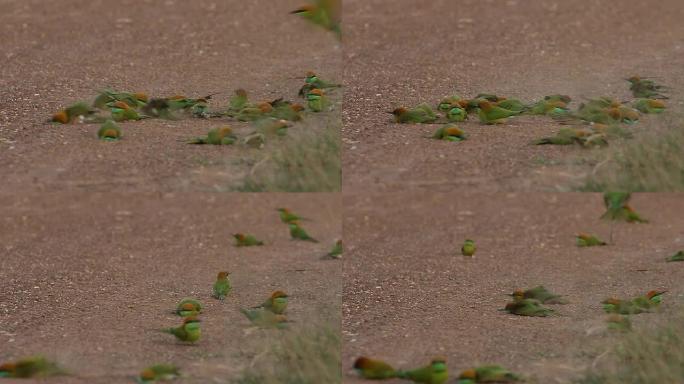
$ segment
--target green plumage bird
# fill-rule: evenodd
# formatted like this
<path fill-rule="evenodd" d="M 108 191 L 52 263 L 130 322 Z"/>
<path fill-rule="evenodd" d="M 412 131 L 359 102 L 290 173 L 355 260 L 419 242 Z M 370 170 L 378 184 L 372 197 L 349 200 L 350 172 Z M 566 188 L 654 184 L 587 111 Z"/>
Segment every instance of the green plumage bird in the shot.
<path fill-rule="evenodd" d="M 99 129 L 97 133 L 99 139 L 106 141 L 116 141 L 120 139 L 122 135 L 121 129 L 119 127 L 114 121 L 110 120 L 106 120 Z"/>
<path fill-rule="evenodd" d="M 252 308 L 253 309 L 261 308 L 272 312 L 276 314 L 284 314 L 288 304 L 288 296 L 285 292 L 280 290 L 275 290 L 267 300 L 259 306 Z"/>
<path fill-rule="evenodd" d="M 429 105 L 425 104 L 420 104 L 414 108 L 408 109 L 404 107 L 400 107 L 395 109 L 391 112 L 394 116 L 397 123 L 421 124 L 426 123 L 431 123 L 437 121 L 437 116 Z"/>
<path fill-rule="evenodd" d="M 666 108 L 665 102 L 661 100 L 651 99 L 646 99 L 642 98 L 634 101 L 634 107 L 639 111 L 646 114 L 658 114 L 664 112 Z"/>
<path fill-rule="evenodd" d="M 644 98 L 665 99 L 669 98 L 661 92 L 667 89 L 667 87 L 658 84 L 654 81 L 650 79 L 644 78 L 637 76 L 633 76 L 625 80 L 627 80 L 630 84 L 630 90 L 633 94 L 635 98 Z"/>
<path fill-rule="evenodd" d="M 628 316 L 624 316 L 617 314 L 611 314 L 606 320 L 607 325 L 607 329 L 614 331 L 618 331 L 623 332 L 631 330 L 631 321 Z"/>
<path fill-rule="evenodd" d="M 42 356 L 31 356 L 20 359 L 14 362 L 7 362 L 0 365 L 0 378 L 42 378 L 68 374 L 55 363 Z"/>
<path fill-rule="evenodd" d="M 517 299 L 533 299 L 538 301 L 543 304 L 565 304 L 569 303 L 559 295 L 553 293 L 549 291 L 543 286 L 540 285 L 530 289 L 524 290 L 517 290 L 509 295 Z"/>
<path fill-rule="evenodd" d="M 604 193 L 604 204 L 606 208 L 606 212 L 601 217 L 601 219 L 607 219 L 615 221 L 620 220 L 632 223 L 637 222 L 644 223 L 648 221 L 644 219 L 628 205 L 628 203 L 631 197 L 631 193 L 619 191 L 609 191 Z"/>
<path fill-rule="evenodd" d="M 383 361 L 372 359 L 365 357 L 360 357 L 356 359 L 353 367 L 362 378 L 370 380 L 381 380 L 393 378 L 397 376 L 396 370 L 391 366 Z"/>
<path fill-rule="evenodd" d="M 485 100 L 481 100 L 478 104 L 479 109 L 478 114 L 481 124 L 500 124 L 505 122 L 507 118 L 516 116 L 522 113 L 521 111 L 513 111 L 502 108 L 495 105 L 490 102 Z"/>
<path fill-rule="evenodd" d="M 601 240 L 596 236 L 584 233 L 581 233 L 576 236 L 576 243 L 578 247 L 582 247 L 603 246 L 608 244 Z"/>
<path fill-rule="evenodd" d="M 684 251 L 679 251 L 673 255 L 666 260 L 666 261 L 671 262 L 679 262 L 684 261 Z"/>
<path fill-rule="evenodd" d="M 277 211 L 279 212 L 280 218 L 281 221 L 288 224 L 293 222 L 297 222 L 298 221 L 303 220 L 303 218 L 292 212 L 289 209 L 285 208 L 278 208 Z"/>
<path fill-rule="evenodd" d="M 191 298 L 184 298 L 178 304 L 174 313 L 182 317 L 187 317 L 196 316 L 201 313 L 202 309 L 202 304 L 198 300 Z"/>
<path fill-rule="evenodd" d="M 435 139 L 456 142 L 462 141 L 466 139 L 466 133 L 457 126 L 452 124 L 448 124 L 437 129 L 431 137 Z"/>
<path fill-rule="evenodd" d="M 341 239 L 336 241 L 332 248 L 323 258 L 327 258 L 338 259 L 342 257 L 343 249 L 342 241 Z"/>
<path fill-rule="evenodd" d="M 137 381 L 142 384 L 149 383 L 157 381 L 168 381 L 173 380 L 179 377 L 180 375 L 179 369 L 175 366 L 171 364 L 156 364 L 146 368 L 142 370 L 138 377 Z"/>
<path fill-rule="evenodd" d="M 263 309 L 252 309 L 250 310 L 244 309 L 239 310 L 249 319 L 252 324 L 258 327 L 265 328 L 275 328 L 282 329 L 287 327 L 287 319 L 285 315 L 281 314 L 277 314 L 267 310 Z"/>
<path fill-rule="evenodd" d="M 264 242 L 256 239 L 253 235 L 244 234 L 240 233 L 237 233 L 232 236 L 235 238 L 236 242 L 236 246 L 240 247 L 245 246 L 260 246 L 264 245 Z"/>
<path fill-rule="evenodd" d="M 465 121 L 467 117 L 467 113 L 465 109 L 459 106 L 452 106 L 452 107 L 448 109 L 445 113 L 446 117 L 449 122 L 460 122 Z"/>
<path fill-rule="evenodd" d="M 444 384 L 448 379 L 448 371 L 445 359 L 441 358 L 434 358 L 429 365 L 412 370 L 405 370 L 407 371 L 400 370 L 396 372 L 396 377 L 413 381 L 414 383 L 429 384 Z"/>
<path fill-rule="evenodd" d="M 305 80 L 305 84 L 300 88 L 299 93 L 300 96 L 305 97 L 308 92 L 314 89 L 319 89 L 336 88 L 341 87 L 341 85 L 326 81 L 320 78 L 316 73 L 309 71 L 306 75 Z"/>
<path fill-rule="evenodd" d="M 226 127 L 214 128 L 209 131 L 205 137 L 199 137 L 194 139 L 189 142 L 191 144 L 199 144 L 222 145 L 229 145 L 234 144 L 237 139 L 233 132 L 231 127 L 225 126 Z"/>
<path fill-rule="evenodd" d="M 461 250 L 463 256 L 469 256 L 469 257 L 473 256 L 476 251 L 476 246 L 474 241 L 470 239 L 466 239 L 463 244 Z"/>
<path fill-rule="evenodd" d="M 312 23 L 320 26 L 335 33 L 338 38 L 341 38 L 341 14 L 342 0 L 317 0 L 312 3 L 304 5 L 293 11 L 290 13 L 299 15 Z"/>
<path fill-rule="evenodd" d="M 217 278 L 212 288 L 212 296 L 217 299 L 222 300 L 230 293 L 232 287 L 230 281 L 228 277 L 229 276 L 229 272 L 222 271 L 218 273 Z"/>
<path fill-rule="evenodd" d="M 313 89 L 306 94 L 307 106 L 314 112 L 321 112 L 326 111 L 330 109 L 331 104 L 329 100 L 322 89 Z"/>
<path fill-rule="evenodd" d="M 179 340 L 185 342 L 193 343 L 199 340 L 201 336 L 200 320 L 195 317 L 191 316 L 185 318 L 182 325 L 178 327 L 162 329 L 161 331 L 175 336 Z"/>
<path fill-rule="evenodd" d="M 318 243 L 318 241 L 310 236 L 308 234 L 296 221 L 288 224 L 290 231 L 290 235 L 292 239 L 307 241 Z"/>
<path fill-rule="evenodd" d="M 509 370 L 498 365 L 485 365 L 465 370 L 459 375 L 458 380 L 455 384 L 468 384 L 491 383 L 513 383 L 522 381 L 522 378 Z"/>
<path fill-rule="evenodd" d="M 539 301 L 534 299 L 514 299 L 514 301 L 509 303 L 505 306 L 504 310 L 512 314 L 521 316 L 542 317 L 546 317 L 555 312 L 551 309 L 543 307 Z"/>

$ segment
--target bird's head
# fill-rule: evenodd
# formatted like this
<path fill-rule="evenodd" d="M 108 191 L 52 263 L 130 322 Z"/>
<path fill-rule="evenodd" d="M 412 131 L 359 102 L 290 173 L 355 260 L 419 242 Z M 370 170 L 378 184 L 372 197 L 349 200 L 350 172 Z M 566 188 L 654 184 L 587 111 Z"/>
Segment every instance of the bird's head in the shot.
<path fill-rule="evenodd" d="M 304 110 L 305 109 L 302 105 L 298 103 L 293 103 L 295 104 L 291 104 L 290 107 L 293 111 L 298 112 L 300 112 Z"/>
<path fill-rule="evenodd" d="M 233 235 L 234 239 L 235 237 L 236 239 L 241 241 L 245 239 L 245 235 L 241 233 L 237 233 Z"/>
<path fill-rule="evenodd" d="M 54 122 L 58 122 L 63 124 L 67 124 L 69 122 L 69 118 L 67 113 L 66 110 L 61 110 L 53 115 L 52 117 L 52 121 Z"/>
<path fill-rule="evenodd" d="M 402 115 L 408 111 L 405 107 L 400 107 L 396 108 L 392 111 L 388 113 L 390 113 L 396 116 L 398 116 Z"/>
<path fill-rule="evenodd" d="M 169 98 L 171 100 L 181 100 L 186 99 L 186 96 L 182 95 L 175 95 Z"/>
<path fill-rule="evenodd" d="M 300 14 L 305 13 L 310 14 L 314 13 L 317 9 L 317 6 L 313 4 L 305 4 L 307 5 L 302 5 L 302 6 L 293 11 L 291 11 L 291 14 Z"/>
<path fill-rule="evenodd" d="M 257 107 L 259 108 L 262 113 L 268 113 L 272 111 L 273 110 L 273 106 L 270 103 L 266 102 L 261 102 L 263 103 L 259 103 Z"/>
<path fill-rule="evenodd" d="M 436 357 L 432 359 L 431 364 L 432 370 L 436 372 L 442 372 L 447 370 L 446 363 L 446 359 L 442 357 Z"/>
<path fill-rule="evenodd" d="M 286 208 L 277 208 L 277 212 L 278 211 L 282 213 L 289 213 L 289 210 Z"/>
<path fill-rule="evenodd" d="M 324 94 L 323 90 L 316 88 L 313 89 L 308 92 L 309 95 L 323 96 Z"/>
<path fill-rule="evenodd" d="M 640 81 L 640 77 L 638 76 L 632 76 L 626 79 L 626 80 L 633 84 L 636 83 L 638 83 Z"/>
<path fill-rule="evenodd" d="M 140 374 L 140 379 L 143 381 L 152 381 L 156 379 L 156 375 L 154 371 L 153 370 L 148 368 L 148 369 L 143 370 Z"/>
<path fill-rule="evenodd" d="M 362 356 L 362 357 L 357 358 L 354 364 L 354 369 L 362 370 L 368 368 L 372 366 L 372 360 L 366 357 Z"/>
<path fill-rule="evenodd" d="M 192 311 L 196 310 L 196 309 L 195 305 L 191 302 L 185 302 L 180 306 L 180 310 L 183 311 Z"/>
<path fill-rule="evenodd" d="M 191 316 L 186 318 L 185 318 L 183 322 L 184 325 L 193 324 L 198 324 L 202 321 L 195 316 Z"/>
<path fill-rule="evenodd" d="M 142 92 L 137 92 L 132 95 L 136 98 L 136 99 L 143 102 L 147 102 L 149 98 L 148 99 L 148 95 Z"/>
<path fill-rule="evenodd" d="M 518 289 L 509 295 L 516 299 L 520 299 L 524 298 L 524 293 L 522 290 Z"/>
<path fill-rule="evenodd" d="M 230 273 L 226 271 L 220 271 L 222 272 L 218 272 L 217 279 L 221 280 L 226 279 L 229 275 Z"/>
<path fill-rule="evenodd" d="M 232 127 L 228 126 L 224 126 L 226 127 L 222 127 L 219 129 L 219 133 L 223 136 L 227 136 L 232 134 Z"/>
<path fill-rule="evenodd" d="M 0 365 L 0 372 L 7 372 L 11 373 L 15 371 L 16 369 L 16 364 L 14 363 L 8 362 Z"/>
<path fill-rule="evenodd" d="M 311 71 L 307 71 L 306 76 L 307 79 L 313 78 L 317 76 L 315 73 L 316 72 Z"/>
<path fill-rule="evenodd" d="M 341 246 L 342 244 L 342 240 L 340 239 L 336 241 L 336 245 Z"/>
<path fill-rule="evenodd" d="M 622 303 L 623 302 L 619 299 L 615 298 L 609 298 L 602 301 L 602 304 L 618 305 Z"/>
<path fill-rule="evenodd" d="M 480 100 L 478 103 L 478 107 L 485 111 L 490 110 L 492 107 L 492 103 L 486 100 Z"/>
<path fill-rule="evenodd" d="M 450 136 L 461 136 L 465 133 L 462 130 L 455 126 L 453 126 L 445 128 L 445 133 Z"/>
<path fill-rule="evenodd" d="M 668 292 L 664 290 L 650 290 L 646 295 L 647 298 L 650 299 L 656 296 L 658 296 L 662 294 Z"/>
<path fill-rule="evenodd" d="M 276 290 L 271 294 L 271 298 L 273 299 L 282 298 L 287 298 L 288 296 L 285 292 L 280 290 Z"/>
<path fill-rule="evenodd" d="M 247 96 L 247 92 L 245 90 L 240 88 L 240 89 L 235 90 L 235 95 L 239 97 L 243 97 L 246 98 Z"/>
<path fill-rule="evenodd" d="M 459 379 L 476 380 L 477 376 L 477 373 L 475 369 L 466 369 L 468 370 L 464 370 L 459 376 Z"/>

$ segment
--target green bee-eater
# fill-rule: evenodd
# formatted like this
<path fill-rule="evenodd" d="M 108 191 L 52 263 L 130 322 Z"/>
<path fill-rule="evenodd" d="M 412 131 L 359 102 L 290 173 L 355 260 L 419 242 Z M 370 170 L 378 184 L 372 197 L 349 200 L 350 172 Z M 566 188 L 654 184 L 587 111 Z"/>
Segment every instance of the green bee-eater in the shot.
<path fill-rule="evenodd" d="M 463 244 L 461 250 L 463 256 L 473 256 L 476 251 L 476 247 L 474 241 L 470 239 L 466 239 Z"/>
<path fill-rule="evenodd" d="M 444 384 L 448 379 L 448 370 L 446 364 L 445 359 L 441 358 L 434 358 L 430 364 L 424 367 L 412 370 L 404 371 L 396 371 L 396 377 L 410 380 L 415 383 L 428 384 Z"/>
<path fill-rule="evenodd" d="M 342 241 L 341 239 L 336 241 L 332 248 L 323 258 L 327 258 L 338 259 L 342 257 L 343 249 Z"/>
<path fill-rule="evenodd" d="M 217 278 L 213 286 L 213 292 L 212 296 L 217 299 L 222 300 L 228 295 L 231 290 L 231 284 L 228 278 L 229 272 L 222 271 L 218 273 Z"/>
<path fill-rule="evenodd" d="M 667 87 L 657 84 L 652 80 L 646 78 L 642 78 L 638 76 L 633 76 L 625 80 L 627 80 L 630 84 L 630 90 L 633 94 L 635 98 L 647 98 L 666 99 L 669 98 L 660 92 L 665 89 L 666 91 Z"/>
<path fill-rule="evenodd" d="M 86 103 L 82 102 L 78 102 L 58 112 L 52 116 L 52 122 L 57 122 L 62 124 L 66 124 L 74 122 L 77 118 L 87 118 L 96 112 L 94 109 Z"/>
<path fill-rule="evenodd" d="M 111 89 L 103 89 L 98 95 L 94 101 L 93 106 L 100 109 L 104 109 L 112 107 L 108 104 L 118 101 L 122 101 L 132 108 L 138 108 L 144 106 L 148 101 L 148 97 L 145 93 L 139 92 L 135 93 L 123 92 L 118 92 Z"/>
<path fill-rule="evenodd" d="M 400 107 L 395 109 L 391 112 L 394 116 L 397 123 L 408 123 L 412 124 L 427 123 L 431 123 L 437 120 L 437 116 L 428 104 L 420 104 L 414 108 L 410 109 L 404 107 Z"/>
<path fill-rule="evenodd" d="M 282 119 L 268 118 L 258 120 L 253 123 L 256 129 L 256 132 L 269 136 L 284 136 L 287 134 L 289 126 L 287 121 Z"/>
<path fill-rule="evenodd" d="M 513 111 L 509 110 L 496 106 L 490 102 L 485 100 L 481 100 L 478 104 L 479 109 L 478 114 L 481 123 L 486 124 L 499 124 L 504 123 L 507 118 L 519 115 L 522 111 Z"/>
<path fill-rule="evenodd" d="M 116 122 L 131 120 L 139 120 L 143 117 L 134 109 L 126 103 L 122 101 L 116 101 L 107 105 L 110 106 L 111 118 Z"/>
<path fill-rule="evenodd" d="M 515 99 L 506 99 L 496 102 L 496 106 L 507 110 L 519 112 L 523 112 L 527 110 L 528 108 L 522 101 Z"/>
<path fill-rule="evenodd" d="M 272 312 L 276 314 L 283 314 L 287 308 L 288 300 L 288 296 L 284 291 L 277 290 L 272 293 L 270 297 L 259 306 L 253 308 L 251 309 L 261 308 Z"/>
<path fill-rule="evenodd" d="M 396 370 L 391 366 L 383 361 L 371 359 L 366 357 L 360 357 L 356 359 L 353 367 L 362 378 L 370 380 L 380 380 L 393 378 L 397 376 Z"/>
<path fill-rule="evenodd" d="M 314 112 L 320 112 L 328 110 L 330 106 L 330 102 L 325 94 L 323 90 L 315 88 L 317 89 L 313 89 L 306 94 L 307 104 L 309 108 Z"/>
<path fill-rule="evenodd" d="M 607 325 L 607 329 L 615 331 L 627 331 L 631 330 L 631 322 L 629 317 L 624 316 L 617 314 L 612 314 L 606 319 Z"/>
<path fill-rule="evenodd" d="M 581 143 L 583 138 L 589 135 L 587 131 L 570 128 L 561 128 L 555 136 L 542 138 L 537 140 L 532 143 L 535 145 L 570 145 L 576 143 Z"/>
<path fill-rule="evenodd" d="M 647 222 L 646 220 L 641 218 L 628 204 L 628 203 L 632 195 L 628 192 L 614 191 L 604 192 L 604 204 L 607 210 L 601 217 L 601 219 L 620 220 L 631 222 Z"/>
<path fill-rule="evenodd" d="M 668 260 L 665 261 L 671 262 L 675 262 L 684 261 L 684 251 L 679 251 L 672 256 L 666 259 Z"/>
<path fill-rule="evenodd" d="M 643 99 L 638 99 L 634 101 L 634 107 L 639 111 L 646 114 L 656 114 L 661 113 L 665 110 L 666 106 L 665 102 L 661 100 L 651 99 L 647 99 L 641 98 Z"/>
<path fill-rule="evenodd" d="M 521 377 L 507 369 L 497 365 L 485 365 L 465 370 L 460 374 L 456 384 L 467 384 L 490 383 L 510 383 L 522 381 Z"/>
<path fill-rule="evenodd" d="M 120 139 L 122 134 L 121 130 L 115 122 L 111 120 L 106 120 L 101 126 L 98 131 L 98 136 L 101 140 L 110 141 L 115 141 Z"/>
<path fill-rule="evenodd" d="M 341 14 L 342 0 L 317 0 L 312 4 L 304 5 L 290 13 L 297 14 L 315 24 L 335 33 L 339 39 L 341 36 Z"/>
<path fill-rule="evenodd" d="M 607 243 L 601 240 L 597 237 L 589 234 L 581 233 L 576 236 L 576 243 L 578 247 L 582 247 L 601 246 L 607 245 Z"/>
<path fill-rule="evenodd" d="M 456 142 L 462 141 L 466 139 L 465 132 L 457 126 L 452 124 L 448 124 L 438 128 L 435 132 L 431 137 L 435 139 Z"/>
<path fill-rule="evenodd" d="M 243 246 L 259 246 L 264 245 L 263 241 L 261 241 L 257 240 L 254 236 L 250 235 L 246 235 L 241 233 L 237 233 L 232 236 L 236 239 L 236 246 L 240 247 Z"/>
<path fill-rule="evenodd" d="M 12 362 L 0 364 L 0 378 L 41 378 L 66 374 L 66 372 L 55 363 L 41 356 L 31 356 Z"/>
<path fill-rule="evenodd" d="M 278 208 L 277 211 L 278 211 L 280 216 L 280 220 L 284 223 L 288 223 L 295 222 L 301 220 L 303 220 L 303 218 L 295 214 L 288 209 L 286 208 Z"/>
<path fill-rule="evenodd" d="M 299 226 L 299 222 L 289 222 L 290 235 L 292 239 L 308 241 L 312 242 L 317 243 L 318 241 L 310 236 L 308 234 L 303 228 Z"/>
<path fill-rule="evenodd" d="M 541 303 L 546 304 L 567 304 L 568 302 L 559 295 L 553 293 L 549 291 L 541 285 L 524 291 L 522 290 L 516 290 L 510 295 L 517 299 L 533 299 L 537 300 Z"/>
<path fill-rule="evenodd" d="M 237 137 L 233 133 L 232 128 L 228 126 L 224 127 L 211 129 L 208 133 L 206 137 L 199 137 L 194 139 L 189 142 L 191 144 L 200 144 L 223 145 L 229 145 L 235 143 Z"/>
<path fill-rule="evenodd" d="M 648 308 L 644 308 L 639 306 L 635 304 L 631 301 L 627 301 L 614 298 L 610 298 L 602 301 L 604 311 L 608 313 L 612 313 L 626 315 L 637 314 L 649 311 Z"/>
<path fill-rule="evenodd" d="M 175 336 L 180 341 L 193 343 L 197 341 L 201 337 L 200 321 L 198 318 L 191 316 L 185 318 L 182 325 L 178 327 L 162 329 L 162 332 L 171 334 Z"/>
<path fill-rule="evenodd" d="M 461 106 L 453 106 L 447 110 L 446 113 L 446 117 L 448 121 L 453 122 L 460 122 L 465 121 L 467 117 L 467 113 L 465 109 L 460 107 Z"/>
<path fill-rule="evenodd" d="M 228 116 L 233 116 L 249 105 L 248 97 L 247 92 L 243 89 L 236 89 L 234 94 L 229 100 L 229 104 L 227 112 Z"/>
<path fill-rule="evenodd" d="M 183 298 L 179 303 L 176 308 L 175 313 L 182 317 L 186 317 L 195 316 L 201 313 L 202 309 L 202 304 L 198 300 L 191 298 Z"/>
<path fill-rule="evenodd" d="M 523 316 L 544 317 L 548 316 L 554 312 L 552 309 L 547 308 L 543 307 L 539 301 L 534 299 L 514 299 L 514 301 L 509 303 L 505 306 L 504 310 L 512 314 Z"/>
<path fill-rule="evenodd" d="M 175 366 L 171 364 L 157 364 L 148 367 L 143 370 L 140 374 L 138 378 L 138 383 L 148 383 L 156 381 L 169 381 L 174 379 L 180 376 L 179 369 Z"/>
<path fill-rule="evenodd" d="M 287 324 L 287 319 L 285 315 L 281 314 L 277 314 L 273 312 L 263 309 L 252 309 L 250 310 L 244 309 L 239 310 L 248 318 L 253 325 L 263 328 L 280 328 L 278 329 L 286 328 Z"/>
<path fill-rule="evenodd" d="M 661 291 L 651 290 L 646 295 L 637 297 L 632 299 L 632 303 L 637 306 L 641 308 L 648 309 L 652 307 L 657 306 L 662 302 L 662 295 L 668 291 Z"/>
<path fill-rule="evenodd" d="M 313 72 L 310 71 L 306 73 L 305 84 L 300 88 L 299 95 L 304 96 L 310 91 L 317 88 L 319 89 L 334 88 L 340 87 L 341 85 L 325 81 L 321 79 Z"/>
<path fill-rule="evenodd" d="M 454 106 L 458 106 L 462 108 L 467 107 L 467 100 L 463 100 L 460 96 L 455 95 L 449 96 L 441 100 L 437 106 L 438 111 L 446 112 Z"/>

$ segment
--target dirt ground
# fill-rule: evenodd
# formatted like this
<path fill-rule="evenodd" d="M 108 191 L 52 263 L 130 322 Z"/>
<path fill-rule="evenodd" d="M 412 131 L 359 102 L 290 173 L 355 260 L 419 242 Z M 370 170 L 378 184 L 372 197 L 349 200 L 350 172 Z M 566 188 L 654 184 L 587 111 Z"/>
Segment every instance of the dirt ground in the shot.
<path fill-rule="evenodd" d="M 164 194 L 125 194 L 71 193 L 46 196 L 37 194 L 16 197 L 0 196 L 2 211 L 0 287 L 0 361 L 39 352 L 59 361 L 76 376 L 50 382 L 96 383 L 127 382 L 145 366 L 157 362 L 174 362 L 189 377 L 182 382 L 227 382 L 252 361 L 256 345 L 266 346 L 270 331 L 249 330 L 250 324 L 237 309 L 260 304 L 273 290 L 282 289 L 291 294 L 288 319 L 293 321 L 293 328 L 339 321 L 341 286 L 340 261 L 321 259 L 341 233 L 341 201 L 335 194 L 304 195 L 300 194 Z M 197 297 L 207 306 L 202 318 L 203 338 L 194 346 L 177 344 L 172 336 L 159 333 L 156 329 L 178 325 L 180 319 L 170 312 L 182 297 Z M 302 224 L 320 243 L 290 241 L 287 227 L 281 223 L 275 208 L 286 206 L 309 219 Z M 233 291 L 224 303 L 210 298 L 211 287 L 219 270 L 230 270 Z M 266 242 L 264 247 L 234 248 L 231 233 L 250 232 Z"/>
<path fill-rule="evenodd" d="M 212 109 L 224 108 L 234 89 L 245 88 L 253 100 L 296 99 L 306 71 L 315 70 L 327 79 L 338 80 L 341 62 L 341 46 L 334 36 L 289 13 L 303 3 L 298 0 L 274 1 L 265 0 L 241 1 L 122 0 L 117 2 L 64 0 L 56 2 L 24 0 L 3 2 L 0 29 L 3 46 L 0 63 L 0 175 L 6 191 L 32 189 L 49 191 L 64 190 L 108 191 L 114 189 L 133 192 L 222 190 L 234 185 L 246 173 L 245 159 L 254 156 L 253 151 L 235 146 L 210 148 L 185 144 L 191 138 L 205 134 L 210 128 L 227 124 L 222 119 L 169 121 L 155 120 L 122 124 L 124 139 L 116 144 L 97 141 L 95 125 L 57 126 L 45 123 L 52 114 L 75 101 L 93 99 L 100 88 L 112 87 L 118 90 L 143 91 L 153 96 L 185 95 L 196 98 L 219 91 L 209 104 Z M 250 131 L 246 124 L 234 124 L 239 135 Z"/>
<path fill-rule="evenodd" d="M 662 310 L 667 312 L 684 302 L 684 264 L 666 263 L 665 258 L 684 248 L 684 220 L 679 213 L 684 209 L 684 202 L 679 195 L 634 195 L 631 205 L 651 222 L 647 224 L 617 223 L 614 227 L 613 245 L 590 248 L 576 248 L 574 236 L 579 232 L 593 233 L 605 239 L 609 237 L 609 223 L 598 219 L 603 211 L 602 197 L 598 194 L 546 193 L 493 195 L 455 194 L 426 194 L 416 191 L 402 194 L 346 195 L 344 201 L 344 233 L 348 248 L 344 268 L 343 321 L 343 370 L 345 383 L 361 383 L 351 369 L 355 358 L 362 355 L 383 359 L 399 367 L 418 367 L 437 355 L 445 356 L 453 375 L 476 364 L 491 363 L 503 365 L 539 383 L 567 383 L 591 364 L 598 355 L 611 347 L 615 340 L 604 332 L 605 317 L 600 302 L 609 296 L 626 297 L 642 294 L 652 289 L 668 289 Z M 519 317 L 499 311 L 510 299 L 506 294 L 518 288 L 529 288 L 540 284 L 566 297 L 571 304 L 554 306 L 559 316 L 544 318 Z M 478 249 L 473 259 L 466 259 L 459 252 L 465 238 L 474 239 Z M 635 327 L 643 326 L 662 314 L 645 314 L 634 316 Z"/>
<path fill-rule="evenodd" d="M 580 147 L 529 146 L 532 140 L 553 134 L 560 128 L 548 118 L 521 117 L 501 126 L 481 126 L 476 118 L 462 125 L 470 139 L 457 144 L 423 138 L 436 130 L 436 125 L 398 125 L 387 112 L 400 105 L 413 106 L 422 102 L 437 103 L 441 98 L 455 93 L 465 97 L 472 97 L 481 92 L 490 92 L 529 101 L 554 93 L 569 94 L 575 101 L 570 105 L 575 109 L 582 97 L 612 96 L 625 100 L 631 99 L 625 78 L 634 74 L 659 77 L 660 81 L 673 87 L 671 107 L 683 109 L 684 70 L 682 59 L 684 52 L 684 8 L 679 0 L 667 0 L 654 4 L 636 0 L 616 2 L 605 0 L 570 1 L 516 0 L 465 0 L 457 2 L 446 0 L 417 1 L 346 0 L 344 4 L 345 37 L 344 58 L 345 105 L 344 110 L 344 189 L 351 192 L 411 190 L 448 191 L 459 187 L 488 192 L 519 190 L 542 191 L 562 189 L 579 175 L 568 173 L 564 160 L 570 155 L 583 155 Z"/>

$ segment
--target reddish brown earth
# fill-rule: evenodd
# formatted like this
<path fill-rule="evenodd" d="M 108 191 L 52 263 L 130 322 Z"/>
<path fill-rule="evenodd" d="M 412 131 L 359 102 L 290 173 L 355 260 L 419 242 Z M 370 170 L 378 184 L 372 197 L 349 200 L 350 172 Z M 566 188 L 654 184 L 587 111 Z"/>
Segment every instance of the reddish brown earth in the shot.
<path fill-rule="evenodd" d="M 341 287 L 340 261 L 321 259 L 341 233 L 341 203 L 335 194 L 304 195 L 300 194 L 139 194 L 60 193 L 47 195 L 1 196 L 0 267 L 0 362 L 38 352 L 58 361 L 76 376 L 49 381 L 57 383 L 102 383 L 129 382 L 144 366 L 158 362 L 176 363 L 187 376 L 183 383 L 229 382 L 278 336 L 278 332 L 253 329 L 238 309 L 260 304 L 273 290 L 282 289 L 291 295 L 288 316 L 293 328 L 305 328 L 328 322 L 338 325 Z M 188 296 L 200 299 L 207 308 L 201 316 L 203 337 L 195 346 L 178 344 L 172 336 L 159 333 L 155 329 L 177 325 L 180 319 L 171 313 L 180 299 Z M 309 233 L 320 240 L 319 244 L 291 241 L 286 225 L 281 223 L 275 208 L 285 206 L 310 219 L 302 223 Z M 216 272 L 230 270 L 233 290 L 223 303 L 209 296 Z M 231 234 L 236 232 L 252 233 L 267 243 L 263 247 L 234 248 Z"/>
<path fill-rule="evenodd" d="M 570 105 L 575 108 L 582 97 L 613 96 L 625 100 L 629 99 L 628 83 L 622 79 L 635 74 L 659 77 L 661 82 L 673 86 L 671 108 L 681 110 L 684 85 L 684 27 L 684 8 L 679 0 L 666 0 L 655 4 L 636 0 L 616 2 L 605 0 L 569 1 L 518 0 L 502 1 L 463 0 L 456 3 L 448 0 L 416 1 L 346 0 L 344 10 L 345 29 L 344 66 L 345 97 L 344 120 L 344 183 L 347 191 L 393 191 L 411 189 L 438 191 L 466 188 L 481 191 L 539 190 L 562 189 L 579 175 L 565 174 L 567 167 L 550 165 L 585 153 L 578 147 L 530 146 L 532 140 L 557 132 L 559 126 L 547 118 L 522 117 L 502 126 L 481 126 L 476 118 L 461 125 L 470 136 L 469 140 L 457 144 L 425 139 L 438 125 L 397 125 L 387 112 L 400 105 L 413 106 L 422 102 L 437 103 L 442 97 L 456 93 L 464 97 L 472 97 L 481 92 L 489 92 L 530 101 L 555 93 L 569 94 L 575 101 Z"/>
<path fill-rule="evenodd" d="M 288 13 L 302 4 L 299 0 L 274 1 L 177 1 L 83 1 L 67 0 L 55 2 L 24 0 L 3 2 L 0 29 L 2 52 L 0 59 L 0 174 L 4 190 L 70 190 L 185 191 L 228 190 L 247 172 L 249 160 L 258 156 L 254 151 L 236 146 L 213 148 L 185 144 L 190 138 L 205 134 L 210 128 L 226 124 L 227 120 L 185 120 L 174 122 L 159 120 L 123 124 L 124 139 L 116 144 L 97 141 L 95 125 L 51 125 L 46 122 L 56 111 L 76 101 L 94 99 L 97 90 L 110 86 L 118 90 L 143 91 L 153 96 L 170 96 L 178 94 L 197 97 L 220 91 L 209 104 L 212 109 L 224 109 L 234 89 L 245 88 L 254 100 L 295 99 L 306 70 L 315 70 L 328 79 L 337 79 L 341 62 L 341 46 L 334 36 Z M 238 134 L 249 133 L 247 124 L 235 124 Z"/>
<path fill-rule="evenodd" d="M 416 191 L 398 194 L 349 195 L 344 198 L 344 235 L 348 247 L 344 267 L 343 324 L 343 370 L 345 383 L 361 383 L 351 369 L 354 359 L 362 355 L 383 359 L 401 368 L 418 367 L 437 355 L 445 356 L 454 375 L 475 364 L 493 363 L 503 365 L 539 383 L 567 383 L 590 365 L 599 354 L 611 348 L 616 340 L 604 331 L 605 315 L 599 303 L 608 296 L 631 297 L 656 289 L 668 289 L 662 310 L 668 313 L 684 302 L 684 263 L 665 263 L 665 258 L 684 248 L 684 220 L 680 213 L 684 208 L 684 201 L 678 194 L 635 195 L 632 202 L 633 207 L 651 221 L 647 224 L 615 223 L 614 244 L 605 247 L 577 248 L 574 237 L 579 232 L 593 233 L 608 240 L 610 223 L 598 219 L 604 208 L 599 194 L 499 194 L 495 195 L 451 194 L 426 194 Z M 540 284 L 566 297 L 571 304 L 554 306 L 559 316 L 544 318 L 519 317 L 500 311 L 510 298 L 505 295 L 518 288 L 529 288 Z M 465 238 L 475 239 L 478 249 L 473 259 L 464 258 L 459 251 Z M 663 314 L 634 315 L 634 327 L 643 327 Z"/>

